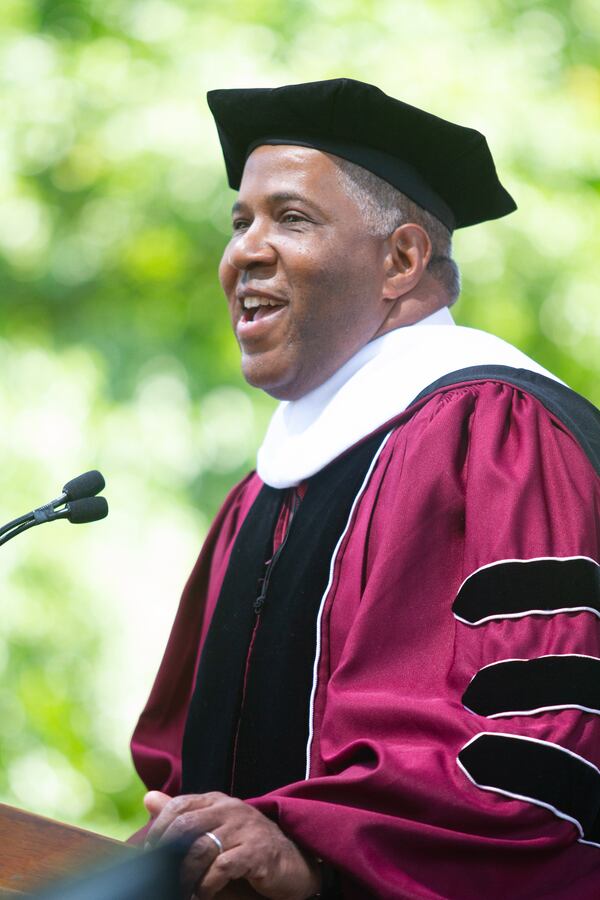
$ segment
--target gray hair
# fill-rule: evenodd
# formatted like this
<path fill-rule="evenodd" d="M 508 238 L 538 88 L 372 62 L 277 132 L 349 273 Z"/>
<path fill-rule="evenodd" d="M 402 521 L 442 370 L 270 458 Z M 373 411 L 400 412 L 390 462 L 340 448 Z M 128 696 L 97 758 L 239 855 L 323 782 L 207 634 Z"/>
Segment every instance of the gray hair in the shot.
<path fill-rule="evenodd" d="M 406 223 L 414 223 L 420 225 L 428 233 L 432 246 L 432 255 L 427 268 L 430 273 L 444 288 L 449 298 L 449 306 L 455 302 L 460 292 L 460 272 L 452 256 L 451 232 L 441 221 L 384 180 L 360 166 L 337 156 L 335 160 L 339 175 L 339 182 L 348 195 L 357 203 L 368 231 L 376 237 L 387 237 L 399 226 Z"/>

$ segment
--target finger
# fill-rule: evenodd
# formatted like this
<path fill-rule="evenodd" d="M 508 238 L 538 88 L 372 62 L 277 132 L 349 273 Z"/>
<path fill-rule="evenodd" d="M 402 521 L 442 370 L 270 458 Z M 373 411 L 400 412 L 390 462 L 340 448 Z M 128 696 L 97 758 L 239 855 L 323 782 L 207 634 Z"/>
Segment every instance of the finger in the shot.
<path fill-rule="evenodd" d="M 190 810 L 206 808 L 222 799 L 225 795 L 214 793 L 200 794 L 180 795 L 169 800 L 160 810 L 147 835 L 146 842 L 148 846 L 153 846 L 161 840 L 165 832 L 176 819 Z"/>
<path fill-rule="evenodd" d="M 165 828 L 160 838 L 160 842 L 178 842 L 189 846 L 208 831 L 215 832 L 224 824 L 224 819 L 219 810 L 208 809 L 206 810 L 192 810 L 179 815 Z"/>
<path fill-rule="evenodd" d="M 250 860 L 247 852 L 242 846 L 238 846 L 224 852 L 216 857 L 206 873 L 200 884 L 196 885 L 195 892 L 199 900 L 211 900 L 232 881 L 245 878 L 250 872 Z"/>
<path fill-rule="evenodd" d="M 220 854 L 218 849 L 212 840 L 204 834 L 198 837 L 189 848 L 180 870 L 180 878 L 185 897 L 191 894 L 198 883 Z"/>
<path fill-rule="evenodd" d="M 143 798 L 144 805 L 149 814 L 155 819 L 170 800 L 170 796 L 159 791 L 150 791 Z"/>

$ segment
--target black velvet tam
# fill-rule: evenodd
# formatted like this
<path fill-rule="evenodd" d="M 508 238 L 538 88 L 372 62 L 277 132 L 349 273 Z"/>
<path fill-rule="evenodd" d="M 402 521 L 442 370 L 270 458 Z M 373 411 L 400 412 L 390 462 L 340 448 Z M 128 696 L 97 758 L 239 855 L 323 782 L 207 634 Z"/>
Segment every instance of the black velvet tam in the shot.
<path fill-rule="evenodd" d="M 436 216 L 451 230 L 504 216 L 517 208 L 515 202 L 499 181 L 485 137 L 476 130 L 454 124 L 388 96 L 376 87 L 356 80 L 342 78 L 273 88 L 212 90 L 208 94 L 208 104 L 215 118 L 223 152 L 230 186 L 239 189 L 246 158 L 257 146 L 265 144 L 290 144 L 310 147 L 330 153 L 355 163 L 379 176 Z"/>

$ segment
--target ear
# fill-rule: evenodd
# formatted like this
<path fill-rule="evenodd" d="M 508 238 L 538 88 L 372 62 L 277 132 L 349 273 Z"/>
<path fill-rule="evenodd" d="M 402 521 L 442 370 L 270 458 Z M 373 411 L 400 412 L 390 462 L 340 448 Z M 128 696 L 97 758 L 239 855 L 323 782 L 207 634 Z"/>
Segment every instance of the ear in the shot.
<path fill-rule="evenodd" d="M 387 240 L 388 246 L 388 251 L 385 257 L 385 271 L 383 289 L 383 299 L 390 300 L 396 300 L 415 288 L 422 278 L 432 255 L 432 246 L 428 233 L 419 225 L 412 223 L 408 223 L 398 227 Z"/>

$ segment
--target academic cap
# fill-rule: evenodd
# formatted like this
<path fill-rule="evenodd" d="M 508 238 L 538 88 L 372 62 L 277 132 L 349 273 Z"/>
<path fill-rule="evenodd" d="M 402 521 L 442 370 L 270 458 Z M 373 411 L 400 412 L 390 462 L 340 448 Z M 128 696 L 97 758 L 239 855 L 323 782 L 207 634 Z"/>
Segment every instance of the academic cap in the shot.
<path fill-rule="evenodd" d="M 257 146 L 268 144 L 290 144 L 310 147 L 336 155 L 359 165 L 388 182 L 438 218 L 451 230 L 504 216 L 517 208 L 515 202 L 499 181 L 485 137 L 476 130 L 454 124 L 387 95 L 375 86 L 351 79 L 341 78 L 274 88 L 226 89 L 208 91 L 208 103 L 216 122 L 230 187 L 239 189 L 246 158 Z"/>

